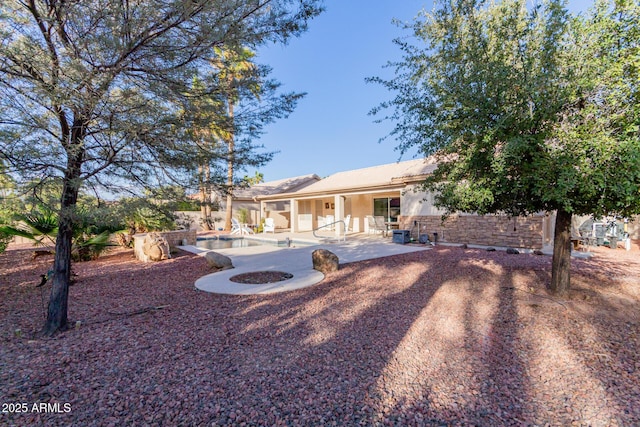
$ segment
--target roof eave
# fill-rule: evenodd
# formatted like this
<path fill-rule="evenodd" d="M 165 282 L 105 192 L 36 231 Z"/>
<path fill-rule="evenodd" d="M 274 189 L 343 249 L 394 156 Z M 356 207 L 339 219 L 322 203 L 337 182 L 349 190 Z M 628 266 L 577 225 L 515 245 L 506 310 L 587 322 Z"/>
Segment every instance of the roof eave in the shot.
<path fill-rule="evenodd" d="M 419 182 L 425 181 L 427 177 L 432 174 L 427 173 L 423 174 L 410 176 L 406 176 L 394 178 L 392 178 L 391 182 L 395 184 L 411 184 Z"/>
<path fill-rule="evenodd" d="M 300 191 L 302 192 L 285 193 L 274 195 L 256 196 L 256 200 L 262 201 L 263 200 L 281 200 L 286 199 L 309 198 L 335 195 L 340 194 L 362 193 L 367 191 L 376 192 L 383 190 L 401 190 L 405 183 L 403 182 L 393 182 L 389 184 L 372 185 L 356 187 L 346 187 L 337 189 L 333 189 L 321 191 L 308 192 Z"/>

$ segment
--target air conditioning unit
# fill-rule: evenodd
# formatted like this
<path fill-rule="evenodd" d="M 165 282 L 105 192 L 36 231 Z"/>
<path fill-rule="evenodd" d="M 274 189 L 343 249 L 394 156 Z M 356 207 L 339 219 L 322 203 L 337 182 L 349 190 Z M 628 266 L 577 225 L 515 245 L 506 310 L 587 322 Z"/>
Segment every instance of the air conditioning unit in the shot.
<path fill-rule="evenodd" d="M 392 243 L 405 244 L 410 242 L 410 231 L 408 230 L 393 230 L 392 240 L 394 242 Z"/>

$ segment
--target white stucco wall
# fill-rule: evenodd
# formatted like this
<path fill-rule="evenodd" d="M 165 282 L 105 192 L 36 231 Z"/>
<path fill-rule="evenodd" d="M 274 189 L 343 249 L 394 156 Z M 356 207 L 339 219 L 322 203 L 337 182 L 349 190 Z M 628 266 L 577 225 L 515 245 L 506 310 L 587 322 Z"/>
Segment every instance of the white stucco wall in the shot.
<path fill-rule="evenodd" d="M 402 192 L 401 199 L 401 214 L 404 216 L 427 216 L 436 215 L 441 216 L 445 211 L 435 207 L 433 201 L 433 194 L 420 190 L 418 185 L 410 185 Z"/>
<path fill-rule="evenodd" d="M 353 232 L 360 232 L 365 230 L 365 217 L 372 214 L 373 210 L 373 198 L 369 195 L 350 195 L 345 206 L 345 211 L 347 214 L 351 214 L 351 228 Z"/>

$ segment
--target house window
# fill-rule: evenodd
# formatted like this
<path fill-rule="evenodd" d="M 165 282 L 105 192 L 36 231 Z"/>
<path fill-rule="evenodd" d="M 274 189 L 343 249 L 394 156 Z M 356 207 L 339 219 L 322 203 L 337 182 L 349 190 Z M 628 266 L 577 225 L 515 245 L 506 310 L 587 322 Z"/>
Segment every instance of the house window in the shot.
<path fill-rule="evenodd" d="M 397 222 L 400 215 L 400 197 L 388 197 L 384 198 L 374 198 L 374 216 L 383 216 L 386 221 Z"/>

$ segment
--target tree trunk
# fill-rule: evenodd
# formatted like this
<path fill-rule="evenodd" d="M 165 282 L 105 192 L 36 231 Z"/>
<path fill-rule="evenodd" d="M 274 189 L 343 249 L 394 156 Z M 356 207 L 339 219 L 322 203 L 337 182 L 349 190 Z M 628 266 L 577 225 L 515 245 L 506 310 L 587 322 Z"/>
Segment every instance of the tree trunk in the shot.
<path fill-rule="evenodd" d="M 208 195 L 207 196 L 208 187 L 207 182 L 208 178 L 205 173 L 205 165 L 199 166 L 200 184 L 200 198 L 201 206 L 200 204 L 201 221 L 203 230 L 207 231 L 211 230 L 210 223 L 210 219 L 208 213 L 208 203 L 207 205 Z"/>
<path fill-rule="evenodd" d="M 231 98 L 227 99 L 228 105 L 228 115 L 232 128 L 229 134 L 228 147 L 228 157 L 227 161 L 228 165 L 227 184 L 227 196 L 225 218 L 225 230 L 231 230 L 232 226 L 232 213 L 233 197 L 234 165 L 235 161 L 234 156 L 234 143 L 233 116 L 234 118 L 233 102 Z"/>
<path fill-rule="evenodd" d="M 206 190 L 206 194 L 205 213 L 209 229 L 215 229 L 215 225 L 211 218 L 211 199 L 212 193 L 211 176 L 211 172 L 208 163 L 205 167 L 205 180 L 206 184 L 205 186 Z"/>
<path fill-rule="evenodd" d="M 52 286 L 48 308 L 47 318 L 42 331 L 44 335 L 50 336 L 57 332 L 68 328 L 68 294 L 71 277 L 71 263 L 74 226 L 74 213 L 80 185 L 79 180 L 83 155 L 82 149 L 78 148 L 77 152 L 68 159 L 67 168 L 63 181 L 63 188 L 61 200 L 61 207 L 58 220 L 58 233 L 56 239 Z"/>
<path fill-rule="evenodd" d="M 75 216 L 75 209 L 81 184 L 82 166 L 85 154 L 84 141 L 89 114 L 84 114 L 77 112 L 74 118 L 73 126 L 69 127 L 63 115 L 61 117 L 61 124 L 62 130 L 61 144 L 65 149 L 67 157 L 67 162 L 62 185 L 61 205 L 58 220 L 58 234 L 56 240 L 52 285 L 46 322 L 41 333 L 49 336 L 68 328 L 68 297 L 71 278 L 71 263 Z"/>
<path fill-rule="evenodd" d="M 226 203 L 225 222 L 225 230 L 229 231 L 232 227 L 232 212 L 233 198 L 232 194 L 228 194 L 227 197 Z"/>
<path fill-rule="evenodd" d="M 549 288 L 551 292 L 557 295 L 564 296 L 568 294 L 570 287 L 570 272 L 571 250 L 571 226 L 572 214 L 561 209 L 558 209 L 556 216 L 554 239 L 554 248 L 552 262 L 552 276 Z"/>

